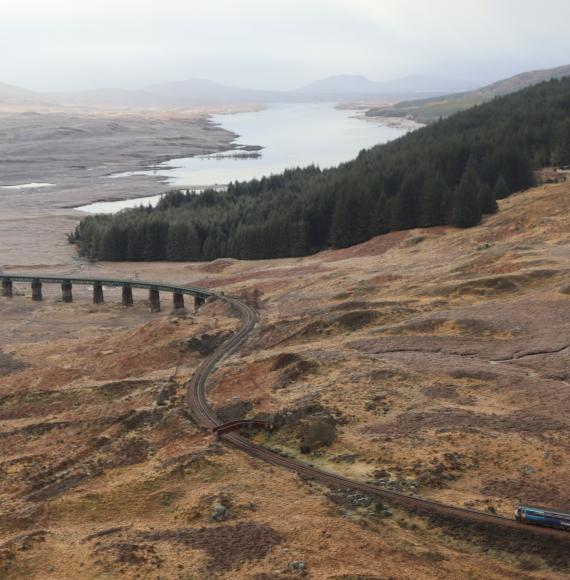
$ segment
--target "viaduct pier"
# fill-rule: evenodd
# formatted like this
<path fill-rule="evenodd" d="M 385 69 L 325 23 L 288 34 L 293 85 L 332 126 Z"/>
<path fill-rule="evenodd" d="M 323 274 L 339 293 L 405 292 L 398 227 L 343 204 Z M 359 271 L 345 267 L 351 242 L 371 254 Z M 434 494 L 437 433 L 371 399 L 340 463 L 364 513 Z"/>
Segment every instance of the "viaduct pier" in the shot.
<path fill-rule="evenodd" d="M 13 284 L 17 282 L 31 284 L 33 300 L 42 300 L 42 284 L 61 284 L 63 301 L 72 301 L 72 290 L 74 283 L 93 287 L 93 302 L 100 303 L 104 300 L 103 287 L 122 287 L 122 300 L 125 307 L 133 304 L 132 288 L 141 288 L 149 290 L 149 302 L 151 309 L 160 309 L 160 292 L 172 293 L 174 305 L 184 305 L 184 296 L 193 296 L 197 308 L 208 299 L 221 299 L 238 313 L 242 321 L 242 326 L 211 354 L 204 358 L 186 385 L 185 403 L 196 424 L 215 433 L 221 440 L 268 464 L 297 473 L 301 477 L 317 481 L 328 486 L 343 489 L 348 489 L 372 495 L 394 503 L 421 515 L 430 514 L 438 517 L 442 525 L 446 524 L 454 528 L 469 525 L 475 535 L 480 534 L 496 539 L 505 538 L 506 546 L 533 546 L 533 553 L 550 553 L 567 569 L 568 555 L 570 551 L 570 532 L 552 528 L 528 525 L 511 518 L 492 513 L 478 511 L 388 489 L 375 484 L 334 473 L 282 454 L 252 441 L 240 434 L 241 427 L 271 429 L 271 425 L 264 421 L 252 419 L 223 423 L 210 404 L 207 396 L 209 379 L 219 363 L 232 354 L 248 339 L 256 326 L 257 314 L 254 309 L 239 299 L 202 288 L 157 283 L 139 280 L 120 280 L 76 277 L 38 276 L 7 274 L 0 274 L 3 296 L 13 296 Z"/>
<path fill-rule="evenodd" d="M 73 299 L 73 285 L 82 285 L 92 287 L 93 304 L 102 304 L 104 300 L 104 287 L 117 287 L 122 289 L 121 298 L 123 306 L 132 306 L 134 302 L 133 295 L 133 288 L 148 290 L 149 296 L 148 301 L 151 312 L 161 312 L 160 292 L 164 292 L 172 294 L 173 309 L 181 309 L 185 307 L 185 295 L 193 298 L 195 308 L 199 308 L 208 299 L 219 297 L 214 293 L 201 288 L 181 285 L 158 284 L 154 282 L 139 280 L 119 280 L 82 277 L 37 276 L 14 274 L 2 274 L 1 277 L 2 297 L 14 297 L 14 283 L 21 283 L 30 284 L 31 290 L 31 297 L 33 301 L 43 301 L 43 284 L 55 284 L 61 286 L 62 298 L 63 303 L 71 303 Z"/>

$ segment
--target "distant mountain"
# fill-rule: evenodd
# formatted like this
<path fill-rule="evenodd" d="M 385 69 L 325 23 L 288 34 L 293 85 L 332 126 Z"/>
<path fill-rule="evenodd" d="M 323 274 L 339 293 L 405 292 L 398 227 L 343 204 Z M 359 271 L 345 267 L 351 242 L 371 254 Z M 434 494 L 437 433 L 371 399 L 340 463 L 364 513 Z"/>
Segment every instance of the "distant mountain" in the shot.
<path fill-rule="evenodd" d="M 227 86 L 210 80 L 197 78 L 191 78 L 186 80 L 155 84 L 146 88 L 147 93 L 175 98 L 181 101 L 194 104 L 228 104 L 291 101 L 292 94 L 284 91 L 270 91 Z"/>
<path fill-rule="evenodd" d="M 334 100 L 397 96 L 403 98 L 419 94 L 425 96 L 435 93 L 444 93 L 472 88 L 470 82 L 429 75 L 415 75 L 392 81 L 376 82 L 359 75 L 338 75 L 317 81 L 293 91 L 276 91 L 249 89 L 228 86 L 208 80 L 193 78 L 181 81 L 158 84 L 147 87 L 147 92 L 176 98 L 197 104 L 228 103 L 292 102 L 322 100 Z"/>
<path fill-rule="evenodd" d="M 461 93 L 422 99 L 401 102 L 393 106 L 373 108 L 367 112 L 367 116 L 392 117 L 403 117 L 412 118 L 420 122 L 430 122 L 468 108 L 488 101 L 497 96 L 506 95 L 538 83 L 555 78 L 570 76 L 570 64 L 556 68 L 537 70 L 523 73 L 492 83 L 481 88 Z"/>
<path fill-rule="evenodd" d="M 127 108 L 130 107 L 177 107 L 186 104 L 184 100 L 163 95 L 155 94 L 142 90 L 135 90 L 108 88 L 98 89 L 61 93 L 54 93 L 52 96 L 64 105 L 82 106 Z"/>
<path fill-rule="evenodd" d="M 473 82 L 434 75 L 417 74 L 390 81 L 373 81 L 361 75 L 336 75 L 309 84 L 300 88 L 297 92 L 315 94 L 365 94 L 382 95 L 408 93 L 442 93 L 467 90 L 474 87 Z"/>
<path fill-rule="evenodd" d="M 553 69 L 527 72 L 476 90 L 469 90 L 471 82 L 434 75 L 413 75 L 390 81 L 377 82 L 360 75 L 337 75 L 313 82 L 295 91 L 272 91 L 229 86 L 209 80 L 197 78 L 151 85 L 141 90 L 109 88 L 70 92 L 44 93 L 29 90 L 0 82 L 0 105 L 31 108 L 64 105 L 90 107 L 129 108 L 177 108 L 212 105 L 257 104 L 277 102 L 344 101 L 402 101 L 395 106 L 374 108 L 367 112 L 369 116 L 411 117 L 426 122 L 486 101 L 497 95 L 506 94 L 550 78 L 570 75 L 570 65 Z"/>
<path fill-rule="evenodd" d="M 26 106 L 30 105 L 43 106 L 51 104 L 50 100 L 47 96 L 37 92 L 9 84 L 0 82 L 0 104 L 14 106 Z"/>
<path fill-rule="evenodd" d="M 297 92 L 302 93 L 320 94 L 349 93 L 372 93 L 377 92 L 377 83 L 361 75 L 335 75 L 316 81 L 297 89 Z"/>
<path fill-rule="evenodd" d="M 19 98 L 25 98 L 34 95 L 33 91 L 16 86 L 5 83 L 0 82 L 0 99 Z"/>

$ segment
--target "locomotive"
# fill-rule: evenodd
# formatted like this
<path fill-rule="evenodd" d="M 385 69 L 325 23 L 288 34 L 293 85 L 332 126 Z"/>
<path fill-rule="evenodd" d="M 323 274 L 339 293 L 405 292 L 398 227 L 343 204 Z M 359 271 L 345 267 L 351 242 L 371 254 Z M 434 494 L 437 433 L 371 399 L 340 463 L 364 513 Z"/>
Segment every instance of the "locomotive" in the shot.
<path fill-rule="evenodd" d="M 544 508 L 525 506 L 518 506 L 515 510 L 514 514 L 516 520 L 522 523 L 547 527 L 551 527 L 564 530 L 570 531 L 570 513 Z"/>

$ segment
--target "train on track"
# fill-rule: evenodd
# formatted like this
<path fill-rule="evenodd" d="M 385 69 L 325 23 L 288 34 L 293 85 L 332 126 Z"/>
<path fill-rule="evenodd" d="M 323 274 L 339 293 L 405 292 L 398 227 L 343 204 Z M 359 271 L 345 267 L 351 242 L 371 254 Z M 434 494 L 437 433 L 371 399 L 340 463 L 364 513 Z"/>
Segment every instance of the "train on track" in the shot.
<path fill-rule="evenodd" d="M 544 508 L 525 506 L 518 506 L 515 511 L 515 519 L 520 522 L 526 524 L 535 525 L 560 529 L 570 531 L 570 513 Z"/>
<path fill-rule="evenodd" d="M 239 435 L 242 427 L 272 430 L 274 426 L 270 421 L 255 419 L 238 420 L 221 423 L 207 399 L 207 381 L 218 363 L 237 350 L 253 331 L 257 318 L 256 311 L 246 304 L 232 297 L 203 288 L 190 286 L 182 286 L 137 280 L 77 278 L 50 276 L 11 275 L 0 277 L 5 295 L 11 295 L 13 281 L 40 283 L 56 283 L 64 285 L 75 283 L 93 285 L 121 286 L 125 289 L 146 288 L 153 292 L 164 291 L 180 295 L 187 294 L 194 295 L 201 305 L 208 299 L 221 299 L 235 308 L 242 320 L 242 327 L 216 350 L 203 360 L 186 385 L 185 401 L 197 425 L 203 428 L 210 429 L 228 443 L 252 456 L 272 465 L 285 468 L 298 473 L 302 477 L 336 487 L 346 488 L 398 502 L 405 506 L 428 509 L 441 514 L 477 523 L 481 522 L 515 531 L 528 524 L 536 526 L 532 531 L 538 537 L 561 540 L 567 545 L 569 536 L 566 532 L 570 531 L 570 514 L 556 510 L 519 505 L 515 512 L 515 519 L 498 515 L 448 505 L 432 500 L 409 495 L 322 470 L 310 464 L 280 454 Z"/>

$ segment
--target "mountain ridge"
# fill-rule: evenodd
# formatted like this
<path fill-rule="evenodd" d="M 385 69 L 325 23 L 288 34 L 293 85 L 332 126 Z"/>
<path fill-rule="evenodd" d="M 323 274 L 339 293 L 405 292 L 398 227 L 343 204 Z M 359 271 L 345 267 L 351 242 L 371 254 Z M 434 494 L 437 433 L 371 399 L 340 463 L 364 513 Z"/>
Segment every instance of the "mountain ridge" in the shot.
<path fill-rule="evenodd" d="M 293 90 L 270 90 L 235 87 L 207 79 L 196 78 L 153 84 L 141 89 L 125 89 L 112 87 L 75 91 L 39 92 L 0 81 L 0 105 L 27 107 L 64 106 L 123 107 L 163 107 L 180 108 L 203 105 L 255 104 L 278 102 L 306 102 L 318 100 L 363 101 L 382 98 L 398 101 L 395 105 L 375 107 L 366 112 L 370 117 L 410 117 L 422 122 L 429 122 L 436 119 L 487 101 L 494 97 L 510 93 L 542 81 L 570 75 L 570 64 L 554 68 L 526 71 L 475 89 L 465 90 L 472 82 L 429 74 L 416 74 L 389 81 L 373 81 L 362 75 L 352 74 L 335 75 L 318 80 Z"/>
<path fill-rule="evenodd" d="M 45 94 L 8 83 L 0 82 L 0 104 L 15 106 L 20 105 L 33 105 L 44 106 L 51 103 L 49 101 L 49 97 Z"/>
<path fill-rule="evenodd" d="M 334 92 L 345 93 L 362 92 L 375 94 L 382 93 L 417 92 L 433 92 L 460 91 L 470 89 L 476 86 L 472 81 L 449 78 L 438 75 L 424 74 L 415 74 L 388 81 L 374 81 L 362 75 L 343 74 L 330 76 L 313 82 L 299 88 L 296 92 L 309 93 L 307 92 L 318 93 Z"/>
<path fill-rule="evenodd" d="M 526 71 L 494 82 L 479 88 L 459 94 L 452 94 L 424 99 L 404 101 L 392 106 L 376 107 L 369 110 L 366 115 L 370 117 L 406 117 L 425 123 L 430 122 L 488 101 L 495 97 L 509 94 L 548 80 L 559 79 L 570 75 L 570 65 L 564 65 L 555 68 Z"/>
<path fill-rule="evenodd" d="M 442 95 L 445 86 L 449 90 L 456 90 L 468 82 L 431 75 L 416 74 L 393 81 L 373 81 L 361 75 L 347 75 L 328 77 L 293 90 L 271 90 L 237 87 L 202 78 L 193 78 L 152 84 L 140 89 L 105 87 L 85 90 L 40 92 L 0 82 L 0 104 L 27 106 L 54 106 L 133 107 L 183 107 L 201 105 L 217 105 L 283 102 L 303 102 L 327 100 L 364 99 L 388 97 L 402 99 L 411 98 L 418 94 L 428 96 L 435 92 Z"/>

